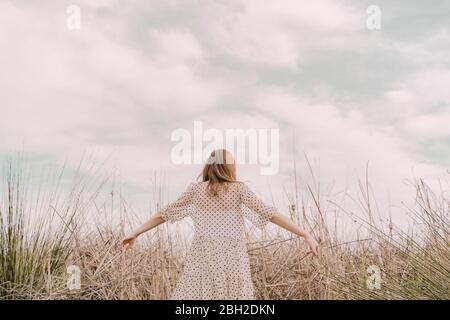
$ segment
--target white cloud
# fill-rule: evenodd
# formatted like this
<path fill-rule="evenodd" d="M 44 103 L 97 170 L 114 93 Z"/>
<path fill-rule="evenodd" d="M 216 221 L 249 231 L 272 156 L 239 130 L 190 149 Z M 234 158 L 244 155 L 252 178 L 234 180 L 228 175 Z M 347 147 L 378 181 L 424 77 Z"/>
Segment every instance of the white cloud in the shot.
<path fill-rule="evenodd" d="M 450 95 L 447 84 L 450 83 L 450 70 L 445 68 L 438 69 L 432 68 L 424 68 L 424 69 L 414 73 L 406 79 L 395 89 L 386 92 L 380 100 L 372 102 L 375 110 L 379 114 L 378 119 L 381 123 L 389 123 L 394 126 L 398 134 L 409 136 L 409 143 L 413 146 L 415 141 L 427 139 L 444 139 L 450 137 L 449 125 Z"/>
<path fill-rule="evenodd" d="M 409 179 L 414 176 L 429 179 L 434 179 L 444 173 L 442 167 L 428 163 L 423 163 L 417 167 L 418 162 L 410 152 L 408 142 L 393 134 L 382 126 L 378 126 L 367 121 L 362 111 L 354 110 L 348 114 L 343 114 L 336 106 L 324 104 L 317 104 L 286 90 L 277 88 L 265 88 L 255 95 L 255 105 L 272 118 L 289 124 L 289 128 L 295 128 L 297 139 L 296 150 L 300 151 L 298 157 L 302 164 L 300 171 L 301 177 L 309 177 L 308 168 L 302 157 L 302 153 L 315 160 L 323 185 L 334 185 L 335 191 L 351 190 L 357 193 L 357 179 L 364 179 L 366 164 L 369 164 L 369 178 L 379 202 L 382 210 L 388 211 L 390 201 L 397 203 L 410 200 L 411 187 L 404 183 L 404 179 Z M 284 143 L 281 151 L 288 155 L 293 146 Z M 429 129 L 428 124 L 434 123 L 428 119 L 422 119 L 423 131 Z M 282 166 L 290 166 L 289 160 L 282 156 L 286 161 Z M 286 128 L 285 141 L 290 132 Z M 449 131 L 441 128 L 439 134 Z M 441 125 L 446 121 L 442 119 Z"/>
<path fill-rule="evenodd" d="M 3 108 L 0 120 L 0 129 L 3 139 L 2 148 L 14 148 L 21 142 L 25 141 L 31 151 L 50 152 L 77 146 L 88 146 L 91 139 L 100 141 L 120 132 L 141 141 L 148 138 L 138 136 L 143 122 L 160 121 L 167 122 L 169 116 L 202 111 L 214 105 L 223 94 L 227 86 L 210 79 L 205 79 L 198 75 L 194 63 L 202 58 L 202 49 L 192 34 L 178 30 L 161 31 L 149 29 L 147 43 L 141 44 L 149 49 L 149 54 L 126 43 L 124 39 L 114 39 L 115 30 L 125 27 L 118 21 L 109 21 L 111 33 L 99 28 L 92 22 L 84 24 L 82 30 L 71 32 L 65 28 L 64 19 L 65 12 L 61 6 L 61 16 L 56 15 L 54 9 L 47 13 L 44 8 L 18 8 L 3 2 L 1 10 L 6 26 L 1 30 L 2 50 L 1 62 L 3 71 L 0 84 L 3 89 L 0 93 Z"/>
<path fill-rule="evenodd" d="M 354 8 L 344 6 L 334 1 L 322 0 L 300 4 L 296 1 L 288 1 L 267 2 L 255 1 L 231 1 L 224 4 L 201 8 L 199 12 L 199 20 L 208 27 L 199 32 L 206 31 L 203 36 L 217 53 L 231 57 L 242 63 L 264 67 L 297 68 L 303 53 L 332 42 L 336 45 L 342 46 L 342 36 L 358 30 L 360 15 Z"/>
<path fill-rule="evenodd" d="M 404 126 L 406 132 L 418 138 L 450 138 L 450 109 L 445 114 L 420 115 L 406 120 Z"/>

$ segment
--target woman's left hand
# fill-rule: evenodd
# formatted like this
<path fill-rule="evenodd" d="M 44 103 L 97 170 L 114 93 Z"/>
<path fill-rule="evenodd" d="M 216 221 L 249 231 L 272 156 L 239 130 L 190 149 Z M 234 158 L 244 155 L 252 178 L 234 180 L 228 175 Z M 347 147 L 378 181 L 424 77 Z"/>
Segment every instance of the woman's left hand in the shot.
<path fill-rule="evenodd" d="M 317 241 L 309 234 L 308 233 L 305 237 L 305 240 L 308 245 L 310 249 L 311 250 L 307 253 L 309 254 L 312 254 L 313 257 L 319 255 L 319 245 Z"/>
<path fill-rule="evenodd" d="M 137 237 L 136 235 L 131 235 L 126 237 L 121 240 L 121 245 L 126 249 L 133 245 Z"/>

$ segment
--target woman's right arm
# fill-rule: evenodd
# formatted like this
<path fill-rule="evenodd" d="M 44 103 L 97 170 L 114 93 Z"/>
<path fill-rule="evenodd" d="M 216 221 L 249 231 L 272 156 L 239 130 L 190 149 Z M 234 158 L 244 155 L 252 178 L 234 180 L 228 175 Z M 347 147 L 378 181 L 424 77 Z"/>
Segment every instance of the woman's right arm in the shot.
<path fill-rule="evenodd" d="M 311 234 L 301 229 L 295 224 L 291 222 L 289 218 L 279 213 L 275 213 L 271 218 L 270 221 L 284 229 L 304 238 L 310 249 L 310 253 L 314 256 L 319 256 L 319 245 L 317 241 L 313 238 Z"/>
<path fill-rule="evenodd" d="M 304 238 L 310 249 L 310 253 L 314 256 L 319 256 L 319 245 L 315 239 L 307 232 L 301 229 L 293 223 L 288 218 L 281 214 L 273 207 L 267 205 L 262 201 L 244 184 L 242 184 L 242 195 L 241 195 L 243 204 L 250 209 L 258 214 L 263 224 L 269 221 L 295 234 Z"/>
<path fill-rule="evenodd" d="M 133 244 L 137 237 L 143 233 L 147 232 L 148 231 L 165 222 L 160 213 L 155 213 L 157 214 L 152 215 L 149 220 L 142 225 L 137 229 L 127 236 L 121 240 L 121 244 L 126 248 Z"/>

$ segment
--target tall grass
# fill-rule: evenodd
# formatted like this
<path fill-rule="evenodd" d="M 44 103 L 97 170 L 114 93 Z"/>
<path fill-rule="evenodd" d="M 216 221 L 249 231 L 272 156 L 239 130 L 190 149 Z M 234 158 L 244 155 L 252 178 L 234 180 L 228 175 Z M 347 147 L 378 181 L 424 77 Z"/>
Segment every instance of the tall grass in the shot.
<path fill-rule="evenodd" d="M 188 246 L 187 240 L 164 225 L 144 236 L 131 250 L 123 251 L 117 244 L 125 232 L 141 222 L 117 188 L 109 190 L 106 186 L 107 178 L 92 181 L 74 174 L 70 192 L 60 192 L 62 175 L 58 176 L 54 191 L 29 190 L 31 185 L 22 167 L 11 164 L 6 169 L 0 208 L 0 298 L 8 299 L 167 299 L 182 269 Z M 411 188 L 415 198 L 414 206 L 404 208 L 413 228 L 396 227 L 390 219 L 383 222 L 375 218 L 375 198 L 371 191 L 368 176 L 360 184 L 359 210 L 346 208 L 336 199 L 324 199 L 315 177 L 310 184 L 301 185 L 295 173 L 292 190 L 286 190 L 289 201 L 285 207 L 292 220 L 309 230 L 320 240 L 322 252 L 318 259 L 311 259 L 306 255 L 307 249 L 302 241 L 283 232 L 269 230 L 259 234 L 250 229 L 247 235 L 249 243 L 248 247 L 254 284 L 258 299 L 450 299 L 449 208 L 448 190 L 441 190 L 438 194 L 421 179 L 413 181 Z M 340 238 L 335 222 L 337 210 L 342 213 L 359 228 L 365 230 L 351 239 Z M 77 265 L 82 273 L 81 290 L 71 290 L 66 286 L 68 265 Z M 381 288 L 371 290 L 367 285 L 368 275 L 367 268 L 373 264 L 381 270 Z M 162 180 L 155 176 L 154 197 L 151 206 L 154 210 L 164 202 Z"/>
<path fill-rule="evenodd" d="M 55 232 L 50 233 L 50 220 L 53 214 L 44 219 L 36 220 L 30 220 L 33 214 L 27 202 L 28 197 L 25 179 L 21 171 L 15 171 L 10 163 L 7 170 L 4 185 L 4 192 L 0 208 L 0 295 L 5 298 L 14 297 L 30 297 L 26 294 L 40 288 L 36 287 L 44 285 L 43 279 L 57 271 L 67 258 L 70 251 L 68 232 L 72 213 L 67 212 L 69 225 L 57 228 Z M 35 209 L 41 204 L 37 203 Z"/>

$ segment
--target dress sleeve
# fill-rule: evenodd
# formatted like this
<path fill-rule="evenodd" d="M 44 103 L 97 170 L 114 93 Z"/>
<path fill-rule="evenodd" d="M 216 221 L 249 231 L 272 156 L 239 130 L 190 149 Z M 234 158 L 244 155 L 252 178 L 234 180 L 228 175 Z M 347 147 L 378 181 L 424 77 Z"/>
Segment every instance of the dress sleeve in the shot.
<path fill-rule="evenodd" d="M 241 192 L 241 200 L 244 207 L 243 212 L 246 218 L 250 220 L 255 226 L 259 228 L 263 228 L 270 220 L 277 211 L 275 207 L 267 205 L 254 194 L 254 193 L 246 184 L 242 183 Z"/>
<path fill-rule="evenodd" d="M 181 194 L 177 200 L 163 207 L 159 212 L 164 220 L 173 223 L 177 221 L 181 220 L 189 215 L 191 211 L 192 200 L 194 195 L 194 190 L 195 182 L 189 185 L 186 191 Z"/>

